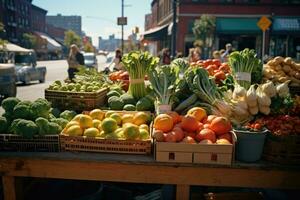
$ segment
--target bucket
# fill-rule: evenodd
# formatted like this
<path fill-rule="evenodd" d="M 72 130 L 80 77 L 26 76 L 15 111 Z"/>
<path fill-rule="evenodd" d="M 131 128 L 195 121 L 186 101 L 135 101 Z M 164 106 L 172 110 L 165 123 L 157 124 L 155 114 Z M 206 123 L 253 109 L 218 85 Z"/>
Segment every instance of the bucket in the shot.
<path fill-rule="evenodd" d="M 240 161 L 247 162 L 255 162 L 261 159 L 262 154 L 264 146 L 267 130 L 259 132 L 253 132 L 247 131 L 235 130 L 236 136 L 237 136 L 236 153 L 236 159 Z"/>

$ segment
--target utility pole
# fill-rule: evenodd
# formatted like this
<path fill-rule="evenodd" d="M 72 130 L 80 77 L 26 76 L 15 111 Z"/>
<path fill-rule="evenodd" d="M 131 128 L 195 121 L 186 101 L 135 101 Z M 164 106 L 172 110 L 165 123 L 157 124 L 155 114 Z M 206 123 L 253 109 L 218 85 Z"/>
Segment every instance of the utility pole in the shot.
<path fill-rule="evenodd" d="M 176 56 L 176 43 L 177 27 L 177 22 L 176 24 L 177 16 L 177 0 L 173 0 L 173 23 L 172 32 L 171 53 L 172 57 L 175 58 Z"/>
<path fill-rule="evenodd" d="M 122 55 L 124 51 L 124 26 L 122 23 L 121 28 L 121 43 Z M 124 0 L 121 0 L 121 16 L 123 19 L 124 15 Z"/>

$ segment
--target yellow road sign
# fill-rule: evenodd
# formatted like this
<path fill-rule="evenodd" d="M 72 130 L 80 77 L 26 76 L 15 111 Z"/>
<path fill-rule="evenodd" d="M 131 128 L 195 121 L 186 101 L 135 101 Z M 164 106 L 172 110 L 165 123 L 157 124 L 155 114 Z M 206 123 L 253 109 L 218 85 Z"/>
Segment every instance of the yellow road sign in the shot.
<path fill-rule="evenodd" d="M 257 26 L 263 31 L 265 31 L 269 28 L 272 23 L 266 16 L 262 16 L 258 22 L 257 21 Z"/>

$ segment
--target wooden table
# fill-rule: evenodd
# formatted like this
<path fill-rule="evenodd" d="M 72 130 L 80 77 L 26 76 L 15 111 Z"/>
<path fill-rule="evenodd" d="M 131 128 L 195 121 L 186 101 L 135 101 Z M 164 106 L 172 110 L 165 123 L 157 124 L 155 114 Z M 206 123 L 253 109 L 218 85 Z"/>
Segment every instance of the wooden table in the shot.
<path fill-rule="evenodd" d="M 287 167 L 268 163 L 250 164 L 236 163 L 231 166 L 218 166 L 194 164 L 180 164 L 160 163 L 156 162 L 151 156 L 89 153 L 73 153 L 69 152 L 59 153 L 10 153 L 0 152 L 0 175 L 2 175 L 5 200 L 13 200 L 17 199 L 15 183 L 15 177 L 30 177 L 89 180 L 141 183 L 176 184 L 176 198 L 185 200 L 189 199 L 190 185 L 215 186 L 241 187 L 295 189 L 300 189 L 300 166 L 291 166 Z"/>

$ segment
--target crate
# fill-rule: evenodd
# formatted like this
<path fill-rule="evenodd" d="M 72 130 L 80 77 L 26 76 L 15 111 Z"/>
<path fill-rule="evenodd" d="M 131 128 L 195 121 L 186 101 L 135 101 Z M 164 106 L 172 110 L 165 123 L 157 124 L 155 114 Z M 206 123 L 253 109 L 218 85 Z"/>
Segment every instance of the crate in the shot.
<path fill-rule="evenodd" d="M 264 198 L 262 194 L 258 192 L 224 192 L 222 193 L 210 193 L 204 194 L 204 199 L 207 200 L 263 200 Z"/>
<path fill-rule="evenodd" d="M 10 134 L 0 134 L 0 151 L 8 151 L 29 152 L 59 152 L 60 148 L 59 141 L 59 136 L 57 135 L 33 136 L 35 137 L 32 139 L 27 139 L 22 136 Z"/>
<path fill-rule="evenodd" d="M 151 149 L 152 143 L 150 139 L 148 140 L 118 140 L 110 139 L 96 138 L 81 136 L 70 136 L 62 134 L 60 136 L 60 145 L 61 151 L 72 151 L 95 152 L 117 153 L 130 154 L 151 154 Z"/>
<path fill-rule="evenodd" d="M 51 101 L 52 107 L 58 108 L 62 110 L 67 110 L 65 109 L 74 110 L 80 112 L 84 110 L 91 110 L 105 105 L 107 101 L 107 96 L 108 88 L 103 88 L 96 92 L 77 92 L 61 91 L 57 91 L 45 89 L 45 99 L 47 99 L 50 103 Z"/>
<path fill-rule="evenodd" d="M 299 165 L 300 163 L 300 136 L 298 135 L 279 136 L 272 134 L 268 134 L 266 140 L 264 148 L 263 157 L 264 159 L 275 163 L 284 164 L 292 164 Z"/>
<path fill-rule="evenodd" d="M 156 161 L 161 162 L 187 163 L 213 164 L 226 165 L 231 165 L 232 161 L 234 158 L 234 149 L 236 140 L 236 136 L 232 132 L 233 144 L 193 144 L 179 143 L 159 142 L 155 142 L 155 157 Z"/>

